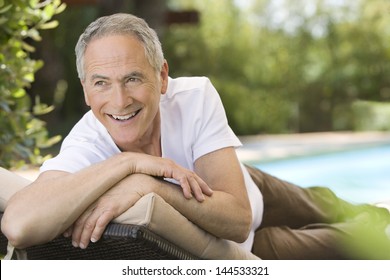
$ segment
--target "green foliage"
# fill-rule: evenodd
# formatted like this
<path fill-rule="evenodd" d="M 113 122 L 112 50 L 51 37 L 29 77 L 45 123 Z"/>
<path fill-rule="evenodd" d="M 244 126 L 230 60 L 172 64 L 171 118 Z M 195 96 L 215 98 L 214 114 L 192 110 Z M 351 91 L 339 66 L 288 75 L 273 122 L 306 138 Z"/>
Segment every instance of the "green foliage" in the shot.
<path fill-rule="evenodd" d="M 202 17 L 199 26 L 173 25 L 167 31 L 163 44 L 172 76 L 187 75 L 205 75 L 210 77 L 216 86 L 224 103 L 230 123 L 234 131 L 240 134 L 299 132 L 342 130 L 353 130 L 355 122 L 351 104 L 358 100 L 368 100 L 380 102 L 390 101 L 390 18 L 388 14 L 390 4 L 389 0 L 375 0 L 343 1 L 329 5 L 330 1 L 314 0 L 309 3 L 304 0 L 285 0 L 281 1 L 261 0 L 252 0 L 252 5 L 245 9 L 239 9 L 233 0 L 192 0 L 184 1 L 170 0 L 171 8 L 184 9 L 197 9 Z"/>
<path fill-rule="evenodd" d="M 362 101 L 357 101 L 352 104 L 352 111 L 354 115 L 354 130 L 369 130 L 386 131 L 390 131 L 390 102 L 384 103 L 386 102 Z"/>
<path fill-rule="evenodd" d="M 36 117 L 50 112 L 53 108 L 39 102 L 39 97 L 35 98 L 34 105 L 27 91 L 34 81 L 36 71 L 41 68 L 43 64 L 42 60 L 31 59 L 31 53 L 35 50 L 32 42 L 41 40 L 39 30 L 51 28 L 55 28 L 59 23 L 51 18 L 65 9 L 65 5 L 59 0 L 44 1 L 34 0 L 27 1 L 23 0 L 0 0 L 0 166 L 17 168 L 27 163 L 38 164 L 45 160 L 41 153 L 41 149 L 50 146 L 59 141 L 59 136 L 49 138 L 44 122 Z"/>

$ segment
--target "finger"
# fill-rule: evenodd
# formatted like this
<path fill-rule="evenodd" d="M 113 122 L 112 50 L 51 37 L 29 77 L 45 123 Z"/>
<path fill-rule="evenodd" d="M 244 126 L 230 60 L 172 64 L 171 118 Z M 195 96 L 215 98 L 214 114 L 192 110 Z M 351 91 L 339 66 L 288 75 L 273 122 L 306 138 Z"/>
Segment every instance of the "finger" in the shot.
<path fill-rule="evenodd" d="M 101 212 L 97 209 L 95 209 L 91 215 L 85 220 L 83 228 L 81 233 L 79 247 L 83 249 L 85 249 L 88 245 L 92 238 L 92 234 L 96 227 L 97 222 L 100 216 L 101 216 Z"/>
<path fill-rule="evenodd" d="M 189 180 L 188 178 L 192 192 L 194 195 L 197 201 L 202 202 L 203 202 L 205 198 L 204 197 L 202 190 L 199 185 L 198 182 L 194 177 L 190 177 Z"/>
<path fill-rule="evenodd" d="M 204 180 L 195 173 L 193 173 L 193 177 L 190 177 L 189 180 L 191 187 L 191 189 L 198 201 L 204 201 L 204 194 L 208 196 L 211 196 L 213 193 L 213 191 Z"/>
<path fill-rule="evenodd" d="M 111 220 L 113 220 L 115 217 L 112 211 L 106 211 L 102 213 L 102 215 L 97 219 L 95 227 L 91 235 L 91 237 L 90 241 L 94 243 L 98 241 L 101 237 L 103 235 L 104 231 Z"/>
<path fill-rule="evenodd" d="M 190 199 L 193 197 L 192 194 L 191 187 L 186 177 L 184 177 L 178 180 L 178 183 L 179 181 L 181 187 L 183 191 L 183 194 L 185 198 Z"/>
<path fill-rule="evenodd" d="M 73 225 L 72 236 L 72 245 L 75 247 L 80 247 L 80 243 L 81 237 L 84 227 L 85 222 L 87 219 L 92 213 L 92 209 L 90 208 L 85 212 L 77 219 Z"/>
<path fill-rule="evenodd" d="M 73 226 L 72 224 L 69 228 L 64 231 L 63 236 L 66 238 L 70 237 L 72 234 L 73 230 Z"/>
<path fill-rule="evenodd" d="M 77 248 L 78 246 L 79 248 L 80 239 L 82 231 L 83 225 L 83 221 L 82 219 L 78 219 L 74 224 L 74 225 L 72 233 L 72 245 Z"/>
<path fill-rule="evenodd" d="M 213 194 L 213 190 L 209 187 L 207 183 L 202 180 L 198 175 L 196 178 L 196 179 L 199 186 L 203 194 L 207 194 L 205 195 L 210 196 Z"/>

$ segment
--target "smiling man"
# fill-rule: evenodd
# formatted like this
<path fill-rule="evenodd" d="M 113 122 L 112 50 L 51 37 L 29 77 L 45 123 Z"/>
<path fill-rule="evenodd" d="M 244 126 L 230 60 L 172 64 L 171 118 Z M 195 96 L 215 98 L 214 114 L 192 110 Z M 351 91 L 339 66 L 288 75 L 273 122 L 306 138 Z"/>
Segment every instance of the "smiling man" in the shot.
<path fill-rule="evenodd" d="M 143 196 L 151 192 L 156 193 L 191 221 L 215 236 L 237 242 L 245 249 L 265 259 L 307 259 L 346 258 L 350 257 L 339 244 L 350 235 L 348 221 L 357 215 L 362 208 L 341 201 L 325 188 L 303 189 L 241 164 L 234 150 L 242 144 L 229 126 L 222 103 L 216 90 L 206 77 L 184 77 L 173 79 L 168 76 L 168 65 L 156 34 L 143 20 L 128 14 L 115 14 L 100 18 L 88 26 L 76 45 L 76 58 L 78 74 L 84 91 L 85 101 L 91 108 L 74 127 L 62 144 L 60 152 L 56 157 L 45 162 L 37 180 L 13 196 L 7 205 L 2 221 L 2 230 L 12 245 L 22 248 L 49 241 L 61 234 L 71 237 L 74 247 L 86 248 L 90 242 L 97 242 L 108 223 L 131 207 Z M 382 217 L 389 218 L 387 211 Z"/>
<path fill-rule="evenodd" d="M 225 113 L 217 93 L 207 78 L 186 78 L 172 79 L 168 77 L 168 65 L 164 58 L 161 46 L 156 34 L 143 20 L 128 14 L 117 14 L 112 16 L 100 18 L 90 25 L 81 36 L 76 47 L 77 67 L 86 102 L 92 108 L 75 126 L 63 142 L 59 155 L 43 164 L 40 175 L 35 182 L 12 198 L 7 207 L 2 226 L 12 244 L 16 247 L 25 247 L 51 240 L 63 232 L 72 237 L 74 246 L 84 248 L 91 242 L 98 240 L 109 222 L 132 206 L 139 198 L 148 193 L 156 192 L 190 220 L 217 236 L 241 243 L 250 250 L 253 242 L 254 228 L 259 226 L 262 214 L 261 193 L 246 171 L 247 185 L 242 172 L 243 167 L 238 161 L 234 148 L 241 144 L 227 124 Z M 247 191 L 259 202 L 250 204 Z M 237 226 L 235 231 L 226 230 L 233 224 Z M 253 210 L 257 212 L 254 224 L 252 217 Z"/>
<path fill-rule="evenodd" d="M 96 40 L 89 45 L 85 53 L 84 64 L 86 75 L 82 81 L 86 102 L 91 108 L 95 116 L 108 131 L 118 147 L 123 151 L 138 151 L 157 156 L 161 156 L 160 141 L 160 116 L 159 111 L 160 95 L 166 93 L 168 82 L 168 67 L 166 62 L 162 62 L 161 69 L 154 69 L 146 58 L 144 48 L 137 38 L 132 36 L 113 35 Z"/>

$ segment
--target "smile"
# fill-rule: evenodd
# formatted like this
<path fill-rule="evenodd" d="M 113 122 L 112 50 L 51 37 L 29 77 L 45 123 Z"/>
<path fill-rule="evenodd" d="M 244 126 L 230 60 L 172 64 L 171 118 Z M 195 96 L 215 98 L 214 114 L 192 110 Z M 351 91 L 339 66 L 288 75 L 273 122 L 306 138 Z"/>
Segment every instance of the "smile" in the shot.
<path fill-rule="evenodd" d="M 115 114 L 109 115 L 109 116 L 114 119 L 120 121 L 125 121 L 129 120 L 137 115 L 141 110 L 142 109 L 138 110 L 132 113 L 125 115 L 113 115 Z"/>

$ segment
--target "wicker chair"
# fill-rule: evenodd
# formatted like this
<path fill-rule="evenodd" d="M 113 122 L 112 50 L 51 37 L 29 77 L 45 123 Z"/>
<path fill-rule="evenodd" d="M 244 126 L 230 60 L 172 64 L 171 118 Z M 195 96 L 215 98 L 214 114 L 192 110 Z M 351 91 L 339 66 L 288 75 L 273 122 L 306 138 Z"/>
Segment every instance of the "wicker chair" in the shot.
<path fill-rule="evenodd" d="M 91 243 L 86 249 L 74 248 L 69 238 L 59 237 L 48 243 L 42 245 L 34 246 L 26 249 L 27 258 L 34 260 L 40 259 L 47 260 L 80 260 L 84 259 L 95 260 L 168 260 L 178 259 L 187 260 L 200 259 L 195 256 L 155 234 L 143 226 L 135 225 L 127 225 L 115 223 L 110 223 L 106 229 L 101 240 L 95 243 Z M 2 232 L 0 235 L 0 254 L 5 255 L 7 252 L 7 247 L 8 241 Z M 2 218 L 2 212 L 0 218 Z"/>

